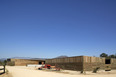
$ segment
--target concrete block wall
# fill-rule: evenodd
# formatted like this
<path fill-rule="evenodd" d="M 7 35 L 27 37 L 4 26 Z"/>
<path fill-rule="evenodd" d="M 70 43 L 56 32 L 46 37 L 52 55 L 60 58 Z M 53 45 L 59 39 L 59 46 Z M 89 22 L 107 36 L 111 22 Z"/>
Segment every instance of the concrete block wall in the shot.
<path fill-rule="evenodd" d="M 81 71 L 83 69 L 82 64 L 82 62 L 77 62 L 79 63 L 49 63 L 49 64 L 57 67 L 58 68 L 69 70 Z"/>
<path fill-rule="evenodd" d="M 70 70 L 74 70 L 81 71 L 83 68 L 83 63 L 82 65 L 83 61 L 83 57 L 81 56 L 75 56 L 77 57 L 72 57 L 62 58 L 52 59 L 48 59 L 46 60 L 46 64 L 49 64 L 63 69 Z"/>
<path fill-rule="evenodd" d="M 15 63 L 15 66 L 26 66 L 28 64 L 38 64 L 40 62 L 38 60 L 34 60 L 22 59 L 10 59 L 12 60 L 10 61 Z"/>
<path fill-rule="evenodd" d="M 111 69 L 116 69 L 116 59 L 112 58 L 111 61 Z"/>
<path fill-rule="evenodd" d="M 90 71 L 98 67 L 100 67 L 100 69 L 105 69 L 105 58 L 95 57 L 83 56 L 83 70 Z"/>

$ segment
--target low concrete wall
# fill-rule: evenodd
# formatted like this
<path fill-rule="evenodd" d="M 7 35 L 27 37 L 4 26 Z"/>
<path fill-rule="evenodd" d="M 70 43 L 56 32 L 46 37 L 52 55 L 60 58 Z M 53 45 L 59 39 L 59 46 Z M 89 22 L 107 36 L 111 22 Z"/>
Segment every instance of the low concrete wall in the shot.
<path fill-rule="evenodd" d="M 27 67 L 39 67 L 37 68 L 44 66 L 46 65 L 44 65 L 40 64 L 42 65 L 32 64 L 28 64 Z"/>

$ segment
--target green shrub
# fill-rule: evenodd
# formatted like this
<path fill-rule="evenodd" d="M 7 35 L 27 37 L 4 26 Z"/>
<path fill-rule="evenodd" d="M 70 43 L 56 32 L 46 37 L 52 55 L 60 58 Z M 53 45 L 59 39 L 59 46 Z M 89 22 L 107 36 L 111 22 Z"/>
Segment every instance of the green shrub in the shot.
<path fill-rule="evenodd" d="M 7 65 L 12 66 L 16 65 L 15 64 L 14 62 L 7 62 Z"/>
<path fill-rule="evenodd" d="M 101 67 L 97 67 L 93 69 L 93 73 L 97 73 L 97 72 L 100 68 Z"/>

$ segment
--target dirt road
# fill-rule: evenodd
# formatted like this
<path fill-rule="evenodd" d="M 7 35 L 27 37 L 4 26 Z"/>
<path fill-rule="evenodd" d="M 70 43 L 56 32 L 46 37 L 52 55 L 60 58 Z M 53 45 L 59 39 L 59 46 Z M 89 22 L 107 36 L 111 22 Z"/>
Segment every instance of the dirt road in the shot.
<path fill-rule="evenodd" d="M 101 74 L 87 75 L 80 74 L 76 75 L 67 74 L 52 72 L 48 72 L 40 70 L 31 69 L 27 69 L 27 67 L 22 67 L 14 66 L 10 67 L 12 66 L 7 66 L 7 68 L 10 74 L 12 74 L 13 77 L 116 77 L 116 74 Z"/>

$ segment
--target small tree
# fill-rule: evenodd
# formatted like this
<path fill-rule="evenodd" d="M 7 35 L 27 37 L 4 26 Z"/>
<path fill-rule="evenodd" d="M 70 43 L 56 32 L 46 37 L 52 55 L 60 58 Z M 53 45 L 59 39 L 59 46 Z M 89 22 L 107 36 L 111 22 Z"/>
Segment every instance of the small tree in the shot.
<path fill-rule="evenodd" d="M 100 53 L 100 57 L 107 57 L 109 56 L 105 53 L 102 53 L 101 55 Z"/>
<path fill-rule="evenodd" d="M 97 73 L 97 72 L 100 68 L 101 67 L 97 67 L 93 69 L 93 73 Z"/>
<path fill-rule="evenodd" d="M 115 57 L 116 59 L 116 55 L 115 53 Z"/>
<path fill-rule="evenodd" d="M 14 62 L 7 62 L 7 65 L 12 66 L 16 65 L 15 64 Z"/>
<path fill-rule="evenodd" d="M 2 63 L 0 60 L 0 65 L 1 67 Z"/>
<path fill-rule="evenodd" d="M 108 56 L 111 58 L 115 58 L 115 55 L 111 54 L 113 55 Z"/>
<path fill-rule="evenodd" d="M 4 60 L 4 65 L 8 64 L 7 63 L 7 60 Z"/>

